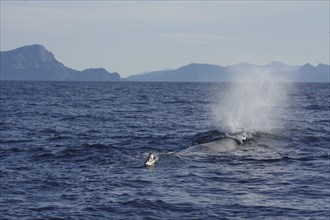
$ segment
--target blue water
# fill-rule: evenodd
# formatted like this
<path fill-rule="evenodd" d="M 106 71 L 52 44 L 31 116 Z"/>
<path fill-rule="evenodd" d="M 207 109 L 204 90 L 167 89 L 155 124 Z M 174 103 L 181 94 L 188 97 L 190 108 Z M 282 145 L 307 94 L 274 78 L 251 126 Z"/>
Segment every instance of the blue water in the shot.
<path fill-rule="evenodd" d="M 272 133 L 258 131 L 252 140 L 231 152 L 180 157 L 173 154 L 164 154 L 155 168 L 144 168 L 143 163 L 150 150 L 156 153 L 177 152 L 197 143 L 204 143 L 224 135 L 220 125 L 214 123 L 211 108 L 221 99 L 221 95 L 232 84 L 220 83 L 145 83 L 122 82 L 118 83 L 64 82 L 1 82 L 1 114 L 0 153 L 1 175 L 0 218 L 5 219 L 226 219 L 330 219 L 330 84 L 293 84 L 287 95 L 288 101 L 277 109 L 283 113 L 279 119 L 282 127 Z"/>

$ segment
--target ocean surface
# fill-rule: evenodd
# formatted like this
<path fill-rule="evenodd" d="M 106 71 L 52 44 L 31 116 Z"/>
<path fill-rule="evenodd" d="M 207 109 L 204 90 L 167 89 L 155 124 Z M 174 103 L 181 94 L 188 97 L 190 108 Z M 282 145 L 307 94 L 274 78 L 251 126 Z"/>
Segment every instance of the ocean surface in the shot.
<path fill-rule="evenodd" d="M 299 83 L 290 85 L 285 102 L 274 109 L 279 115 L 276 128 L 265 131 L 256 129 L 253 138 L 233 151 L 217 153 L 204 153 L 179 156 L 175 153 L 197 144 L 210 142 L 227 135 L 221 123 L 214 119 L 215 106 L 221 109 L 221 102 L 228 96 L 227 89 L 233 85 L 229 83 L 182 83 L 92 82 L 11 82 L 1 81 L 0 166 L 1 164 L 0 219 L 330 219 L 330 83 Z M 155 167 L 144 168 L 143 164 L 150 150 L 161 157 Z"/>

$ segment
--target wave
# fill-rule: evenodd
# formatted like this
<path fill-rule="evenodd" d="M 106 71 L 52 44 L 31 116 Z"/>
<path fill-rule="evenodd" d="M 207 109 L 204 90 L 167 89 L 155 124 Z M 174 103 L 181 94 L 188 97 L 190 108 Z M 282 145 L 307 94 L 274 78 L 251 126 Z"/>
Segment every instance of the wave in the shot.
<path fill-rule="evenodd" d="M 132 207 L 140 209 L 141 208 L 153 210 L 173 210 L 185 212 L 189 211 L 189 212 L 193 211 L 193 210 L 190 203 L 175 203 L 173 202 L 169 203 L 159 199 L 155 200 L 143 199 L 133 199 L 135 200 L 131 200 L 123 202 L 121 204 L 123 207 L 132 206 Z"/>
<path fill-rule="evenodd" d="M 98 143 L 94 144 L 88 144 L 86 143 L 81 145 L 75 146 L 58 145 L 51 147 L 46 147 L 48 146 L 32 148 L 29 151 L 29 152 L 34 160 L 43 161 L 53 160 L 62 161 L 81 161 L 79 162 L 86 161 L 95 161 L 102 162 L 102 159 L 96 155 L 100 155 L 110 157 L 118 156 L 119 153 L 118 150 L 113 147 L 112 146 Z M 117 158 L 122 158 L 121 156 Z"/>
<path fill-rule="evenodd" d="M 61 135 L 56 135 L 53 137 L 48 138 L 49 141 L 56 141 L 68 139 L 73 138 L 73 137 Z"/>
<path fill-rule="evenodd" d="M 32 142 L 36 140 L 26 139 L 16 139 L 18 140 L 10 139 L 0 139 L 0 144 L 6 144 L 19 143 Z"/>
<path fill-rule="evenodd" d="M 88 148 L 92 149 L 95 148 L 93 149 L 104 150 L 109 148 L 109 146 L 107 145 L 103 145 L 105 144 L 96 143 L 98 144 L 86 144 L 85 143 L 84 148 Z"/>
<path fill-rule="evenodd" d="M 305 162 L 314 161 L 325 160 L 330 159 L 330 154 L 324 153 L 323 153 L 316 155 L 300 156 L 296 155 L 286 156 L 272 155 L 275 157 L 271 158 L 267 158 L 249 157 L 242 157 L 241 160 L 244 161 L 258 162 L 267 163 L 289 162 L 295 162 L 300 161 Z"/>

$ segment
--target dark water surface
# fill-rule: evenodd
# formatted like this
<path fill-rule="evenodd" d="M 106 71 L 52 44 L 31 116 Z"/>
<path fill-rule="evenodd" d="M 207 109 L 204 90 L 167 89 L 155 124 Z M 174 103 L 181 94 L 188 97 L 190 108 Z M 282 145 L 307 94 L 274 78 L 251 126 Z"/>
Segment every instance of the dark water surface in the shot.
<path fill-rule="evenodd" d="M 179 151 L 197 143 L 210 141 L 215 136 L 224 135 L 218 129 L 222 126 L 212 123 L 211 106 L 217 103 L 217 98 L 231 84 L 193 83 L 133 83 L 129 82 L 111 83 L 62 82 L 1 82 L 1 113 L 0 154 L 1 176 L 0 219 L 211 219 L 330 219 L 330 98 L 329 83 L 313 84 L 294 84 L 288 95 L 288 104 L 278 107 L 282 112 L 282 128 L 273 133 L 258 131 L 253 139 L 235 151 L 215 154 L 180 157 L 170 154 L 162 157 L 155 169 L 144 169 L 143 163 L 149 151 L 157 153 Z"/>

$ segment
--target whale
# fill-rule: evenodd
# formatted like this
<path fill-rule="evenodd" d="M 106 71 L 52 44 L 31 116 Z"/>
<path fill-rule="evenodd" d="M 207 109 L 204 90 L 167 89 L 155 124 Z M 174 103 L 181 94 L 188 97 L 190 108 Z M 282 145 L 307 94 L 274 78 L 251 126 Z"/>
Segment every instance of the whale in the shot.
<path fill-rule="evenodd" d="M 225 137 L 225 138 L 207 143 L 191 146 L 183 150 L 178 152 L 179 155 L 182 155 L 194 153 L 206 153 L 204 154 L 211 153 L 226 152 L 234 150 L 241 144 L 239 141 L 233 138 L 229 137 Z"/>
<path fill-rule="evenodd" d="M 196 153 L 201 154 L 219 153 L 232 151 L 236 149 L 241 145 L 245 144 L 248 140 L 252 139 L 255 132 L 251 131 L 252 132 L 240 132 L 232 135 L 226 134 L 226 136 L 220 139 L 206 143 L 199 144 L 191 146 L 187 148 L 176 153 L 175 154 L 181 157 L 187 155 Z M 145 167 L 149 167 L 154 166 L 159 159 L 159 157 L 155 154 L 151 152 L 150 151 L 147 158 L 145 161 L 144 165 Z"/>

